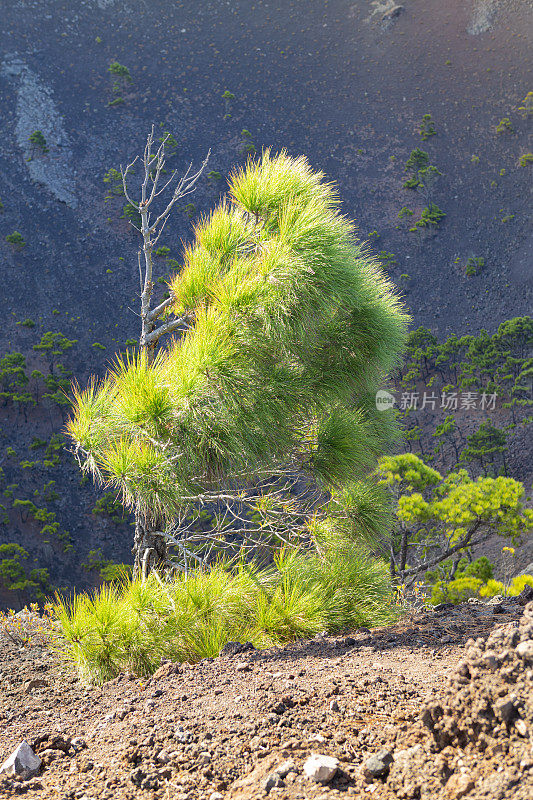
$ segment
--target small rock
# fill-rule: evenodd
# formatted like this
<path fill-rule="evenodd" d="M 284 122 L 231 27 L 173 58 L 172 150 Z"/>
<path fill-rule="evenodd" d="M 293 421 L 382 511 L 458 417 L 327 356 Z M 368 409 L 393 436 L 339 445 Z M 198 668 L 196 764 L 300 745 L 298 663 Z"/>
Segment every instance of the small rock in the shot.
<path fill-rule="evenodd" d="M 28 680 L 24 683 L 24 692 L 29 693 L 37 688 L 42 688 L 48 686 L 48 682 L 44 679 L 36 678 Z"/>
<path fill-rule="evenodd" d="M 394 760 L 391 752 L 385 749 L 380 750 L 365 761 L 365 773 L 372 777 L 383 777 L 388 774 L 390 767 Z"/>
<path fill-rule="evenodd" d="M 488 668 L 493 671 L 497 670 L 498 666 L 500 665 L 500 661 L 497 656 L 495 652 L 491 651 L 486 651 L 480 658 L 482 665 Z"/>
<path fill-rule="evenodd" d="M 394 5 L 384 13 L 381 17 L 382 21 L 386 21 L 391 20 L 398 17 L 402 12 L 404 10 L 403 6 L 399 5 Z"/>
<path fill-rule="evenodd" d="M 182 671 L 181 664 L 167 660 L 162 663 L 160 667 L 156 670 L 152 676 L 152 680 L 156 681 L 160 679 L 169 677 L 173 675 L 180 674 Z"/>
<path fill-rule="evenodd" d="M 85 740 L 81 737 L 76 737 L 72 739 L 70 744 L 76 753 L 82 750 L 87 748 L 88 746 Z"/>
<path fill-rule="evenodd" d="M 276 788 L 281 788 L 285 786 L 284 780 L 276 771 L 268 775 L 263 785 L 265 792 L 269 793 L 271 789 Z"/>
<path fill-rule="evenodd" d="M 239 662 L 235 667 L 236 671 L 242 672 L 246 672 L 250 671 L 251 668 L 249 662 L 243 661 L 244 662 Z"/>
<path fill-rule="evenodd" d="M 26 741 L 22 741 L 16 749 L 0 767 L 0 774 L 4 773 L 10 776 L 20 775 L 24 780 L 33 777 L 39 770 L 42 762 Z"/>
<path fill-rule="evenodd" d="M 327 784 L 333 779 L 337 772 L 339 767 L 339 762 L 336 758 L 324 755 L 311 755 L 306 761 L 303 768 L 304 772 L 307 777 L 315 782 L 323 784 Z"/>
<path fill-rule="evenodd" d="M 340 707 L 337 701 L 336 700 L 332 700 L 329 705 L 330 711 L 336 712 L 340 712 Z"/>
<path fill-rule="evenodd" d="M 527 661 L 533 661 L 533 641 L 527 640 L 519 643 L 516 647 L 516 651 L 517 655 Z"/>
<path fill-rule="evenodd" d="M 220 792 L 216 791 L 209 795 L 209 800 L 223 800 L 223 796 Z"/>
<path fill-rule="evenodd" d="M 296 771 L 295 761 L 291 758 L 285 761 L 277 767 L 274 771 L 277 774 L 282 778 L 286 778 L 289 773 Z"/>
<path fill-rule="evenodd" d="M 526 722 L 522 719 L 519 719 L 515 721 L 515 727 L 517 731 L 521 736 L 526 737 L 528 731 Z"/>
<path fill-rule="evenodd" d="M 512 699 L 508 697 L 503 697 L 494 704 L 494 712 L 497 718 L 508 724 L 513 720 L 517 713 L 515 705 Z"/>
<path fill-rule="evenodd" d="M 221 656 L 232 656 L 240 654 L 244 652 L 251 651 L 255 649 L 252 643 L 248 642 L 244 643 L 234 642 L 227 642 L 221 650 L 220 653 Z"/>
<path fill-rule="evenodd" d="M 533 587 L 527 584 L 522 591 L 518 596 L 518 603 L 523 606 L 533 600 Z M 533 564 L 530 564 L 525 570 L 526 573 L 531 572 L 533 575 Z"/>
<path fill-rule="evenodd" d="M 453 798 L 461 798 L 468 794 L 476 785 L 469 774 L 456 773 L 451 775 L 447 782 L 445 787 L 449 795 Z"/>
<path fill-rule="evenodd" d="M 41 757 L 44 764 L 47 765 L 56 760 L 65 757 L 66 755 L 65 751 L 49 748 L 47 748 L 40 753 L 40 757 Z"/>

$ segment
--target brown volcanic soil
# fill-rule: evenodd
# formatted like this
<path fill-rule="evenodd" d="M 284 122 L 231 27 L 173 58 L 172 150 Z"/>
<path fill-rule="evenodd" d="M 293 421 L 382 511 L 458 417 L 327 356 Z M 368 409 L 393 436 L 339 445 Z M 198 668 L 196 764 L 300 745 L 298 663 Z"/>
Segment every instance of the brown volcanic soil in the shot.
<path fill-rule="evenodd" d="M 345 796 L 393 798 L 468 797 L 530 798 L 533 776 L 531 741 L 496 724 L 493 735 L 485 730 L 485 753 L 481 756 L 468 732 L 476 722 L 464 686 L 480 698 L 505 695 L 510 681 L 519 695 L 520 717 L 533 718 L 532 698 L 521 696 L 532 687 L 533 670 L 512 678 L 515 661 L 495 673 L 472 666 L 483 656 L 483 642 L 492 631 L 491 647 L 500 651 L 518 641 L 518 621 L 523 610 L 515 599 L 496 606 L 471 603 L 442 611 L 412 615 L 395 626 L 338 637 L 325 636 L 266 651 L 249 650 L 192 665 L 164 664 L 149 681 L 123 675 L 99 688 L 82 686 L 68 667 L 61 665 L 37 636 L 30 645 L 19 648 L 4 634 L 0 639 L 0 677 L 4 688 L 0 702 L 0 760 L 6 758 L 23 738 L 39 752 L 45 764 L 42 774 L 26 782 L 0 778 L 0 797 L 19 795 L 54 800 L 85 798 L 154 798 L 182 800 L 252 800 L 266 795 L 265 780 L 279 764 L 292 758 L 295 768 L 269 794 L 281 800 Z M 301 773 L 304 761 L 312 753 L 336 756 L 341 767 L 329 786 L 314 784 Z M 366 759 L 384 746 L 394 752 L 396 760 L 388 780 L 366 778 L 361 769 Z M 428 694 L 434 732 L 434 737 L 422 724 L 419 713 Z M 533 604 L 529 605 L 520 629 L 523 639 L 533 630 Z M 465 721 L 465 731 L 449 725 L 456 708 Z M 472 637 L 467 655 L 470 672 L 461 663 L 465 641 Z M 439 718 L 439 698 L 443 697 L 443 718 Z M 425 778 L 413 781 L 413 770 Z"/>

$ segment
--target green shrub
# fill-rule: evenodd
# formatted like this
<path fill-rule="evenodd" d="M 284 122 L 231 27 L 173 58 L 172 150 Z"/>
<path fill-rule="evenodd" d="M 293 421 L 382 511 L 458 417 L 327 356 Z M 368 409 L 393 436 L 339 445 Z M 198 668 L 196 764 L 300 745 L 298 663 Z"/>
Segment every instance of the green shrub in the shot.
<path fill-rule="evenodd" d="M 509 118 L 502 118 L 498 124 L 496 128 L 496 132 L 499 133 L 514 132 L 514 131 Z"/>
<path fill-rule="evenodd" d="M 423 115 L 420 127 L 420 133 L 422 140 L 426 140 L 432 136 L 436 135 L 436 130 L 430 114 L 428 113 Z"/>
<path fill-rule="evenodd" d="M 526 118 L 533 114 L 533 91 L 529 91 L 526 95 L 523 101 L 522 100 L 523 105 L 518 107 L 518 111 Z"/>
<path fill-rule="evenodd" d="M 43 155 L 48 153 L 49 151 L 46 140 L 41 130 L 36 130 L 29 136 L 28 140 L 32 146 L 32 151 L 39 150 Z"/>
<path fill-rule="evenodd" d="M 503 583 L 492 578 L 490 578 L 484 585 L 480 587 L 479 594 L 480 597 L 483 598 L 493 597 L 504 593 L 504 587 Z"/>
<path fill-rule="evenodd" d="M 402 219 L 409 216 L 413 216 L 414 212 L 409 208 L 404 206 L 399 212 L 398 215 L 398 219 Z"/>
<path fill-rule="evenodd" d="M 533 164 L 533 153 L 526 153 L 519 157 L 519 164 L 521 167 L 525 167 L 531 164 Z"/>
<path fill-rule="evenodd" d="M 413 177 L 406 179 L 406 181 L 402 184 L 402 188 L 411 189 L 415 189 L 419 186 L 420 182 L 417 178 L 413 176 Z"/>
<path fill-rule="evenodd" d="M 323 544 L 323 555 L 306 555 L 297 551 L 285 551 L 278 555 L 275 565 L 267 569 L 241 563 L 232 569 L 221 563 L 208 571 L 198 570 L 163 584 L 153 573 L 144 583 L 125 577 L 112 584 L 107 584 L 90 594 L 81 594 L 70 600 L 56 597 L 55 612 L 62 628 L 64 655 L 74 662 L 82 679 L 97 683 L 108 680 L 124 670 L 148 676 L 159 666 L 162 658 L 193 662 L 217 655 L 227 641 L 250 641 L 257 647 L 273 646 L 315 634 L 324 629 L 332 630 L 391 621 L 395 617 L 388 571 L 384 563 L 371 558 L 351 541 L 334 537 Z"/>
<path fill-rule="evenodd" d="M 127 518 L 127 512 L 117 496 L 116 492 L 107 492 L 101 497 L 99 497 L 92 511 L 93 514 L 98 515 L 107 515 L 117 524 L 124 522 Z"/>
<path fill-rule="evenodd" d="M 108 193 L 106 197 L 106 200 L 111 198 L 113 196 L 124 196 L 124 191 L 122 175 L 120 171 L 114 168 L 110 168 L 104 175 L 103 182 L 109 184 Z"/>
<path fill-rule="evenodd" d="M 533 576 L 529 574 L 525 574 L 514 577 L 511 583 L 507 593 L 511 596 L 517 596 L 522 592 L 526 585 L 533 587 Z"/>
<path fill-rule="evenodd" d="M 447 214 L 439 208 L 435 203 L 430 203 L 429 206 L 425 207 L 422 211 L 420 219 L 415 223 L 413 227 L 408 230 L 411 232 L 415 232 L 420 229 L 432 226 L 436 227 L 439 223 Z"/>
<path fill-rule="evenodd" d="M 113 76 L 121 81 L 126 84 L 131 84 L 133 81 L 129 69 L 125 66 L 116 61 L 113 61 L 108 68 L 108 72 Z"/>
<path fill-rule="evenodd" d="M 397 259 L 394 253 L 383 250 L 378 253 L 379 259 L 385 269 L 390 268 L 397 264 Z"/>
<path fill-rule="evenodd" d="M 465 274 L 470 277 L 476 275 L 484 267 L 485 263 L 485 259 L 481 257 L 470 257 L 467 261 L 465 267 Z"/>
<path fill-rule="evenodd" d="M 479 578 L 484 583 L 493 578 L 494 567 L 487 557 L 483 556 L 470 563 L 468 563 L 460 570 L 461 574 L 457 573 L 455 577 L 469 576 Z M 461 561 L 459 566 L 461 567 Z"/>
<path fill-rule="evenodd" d="M 480 589 L 484 582 L 481 579 L 470 576 L 466 576 L 455 579 L 447 584 L 445 581 L 438 581 L 434 586 L 432 591 L 431 602 L 435 605 L 445 602 L 450 602 L 455 604 L 463 602 L 471 597 L 478 597 Z"/>
<path fill-rule="evenodd" d="M 11 234 L 6 235 L 5 239 L 8 243 L 13 245 L 17 249 L 22 249 L 26 244 L 25 240 L 20 232 L 15 231 Z"/>

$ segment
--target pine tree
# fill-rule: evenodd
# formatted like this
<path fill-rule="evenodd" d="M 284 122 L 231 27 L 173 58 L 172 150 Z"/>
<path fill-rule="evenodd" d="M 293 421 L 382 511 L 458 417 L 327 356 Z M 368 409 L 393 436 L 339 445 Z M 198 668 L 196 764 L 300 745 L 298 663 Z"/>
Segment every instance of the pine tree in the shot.
<path fill-rule="evenodd" d="M 374 259 L 355 238 L 353 224 L 339 213 L 337 192 L 304 159 L 266 151 L 260 160 L 235 171 L 229 179 L 229 197 L 195 228 L 195 240 L 185 251 L 182 271 L 169 281 L 169 297 L 164 310 L 172 327 L 177 319 L 185 332 L 152 358 L 147 349 L 121 357 L 102 381 L 92 380 L 86 389 L 76 391 L 74 412 L 68 426 L 81 466 L 109 489 L 121 494 L 125 506 L 134 509 L 142 523 L 136 528 L 135 573 L 166 569 L 169 544 L 175 544 L 182 562 L 199 555 L 186 531 L 187 518 L 199 507 L 211 511 L 211 528 L 191 538 L 212 545 L 239 535 L 255 544 L 309 541 L 331 525 L 373 528 L 380 522 L 371 485 L 357 482 L 369 473 L 397 435 L 393 413 L 376 410 L 375 393 L 401 356 L 408 319 Z"/>

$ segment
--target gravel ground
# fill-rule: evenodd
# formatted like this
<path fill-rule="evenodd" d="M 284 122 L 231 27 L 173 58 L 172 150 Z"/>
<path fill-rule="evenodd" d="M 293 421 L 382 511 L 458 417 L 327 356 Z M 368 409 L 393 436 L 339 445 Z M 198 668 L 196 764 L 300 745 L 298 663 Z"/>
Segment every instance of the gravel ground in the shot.
<path fill-rule="evenodd" d="M 27 781 L 0 777 L 0 797 L 22 794 L 44 800 L 154 798 L 181 800 L 253 800 L 268 794 L 281 800 L 344 796 L 392 798 L 444 797 L 530 797 L 527 781 L 523 794 L 516 794 L 516 774 L 533 776 L 526 763 L 532 748 L 527 736 L 520 736 L 520 752 L 506 740 L 501 724 L 496 743 L 483 739 L 485 751 L 480 757 L 479 736 L 459 735 L 441 722 L 460 713 L 468 719 L 466 699 L 458 710 L 452 703 L 460 688 L 476 684 L 479 696 L 484 696 L 482 671 L 466 670 L 464 644 L 470 640 L 466 658 L 480 659 L 486 638 L 516 632 L 523 608 L 515 601 L 496 605 L 469 604 L 411 616 L 395 626 L 334 637 L 325 636 L 266 651 L 246 649 L 193 665 L 165 663 L 149 681 L 125 674 L 99 688 L 81 685 L 71 667 L 61 663 L 37 634 L 29 645 L 17 646 L 5 633 L 0 640 L 0 677 L 4 688 L 0 702 L 0 758 L 2 762 L 25 739 L 43 759 L 41 773 Z M 336 758 L 337 774 L 326 784 L 316 783 L 306 775 L 303 766 L 312 754 Z M 387 759 L 382 751 L 393 753 L 392 769 L 385 763 L 382 777 L 364 770 L 369 757 Z M 477 794 L 476 783 L 496 775 L 493 794 Z M 427 707 L 436 718 L 432 729 L 420 719 Z M 502 771 L 515 788 L 500 792 Z M 456 733 L 442 741 L 441 729 Z M 412 781 L 412 766 L 422 778 Z M 493 694 L 501 691 L 504 683 L 493 686 Z M 440 696 L 443 715 L 435 712 Z M 529 708 L 526 725 L 531 724 L 531 696 Z M 531 695 L 532 670 L 526 687 Z M 505 649 L 505 638 L 495 640 Z M 533 606 L 527 608 L 533 623 Z"/>

